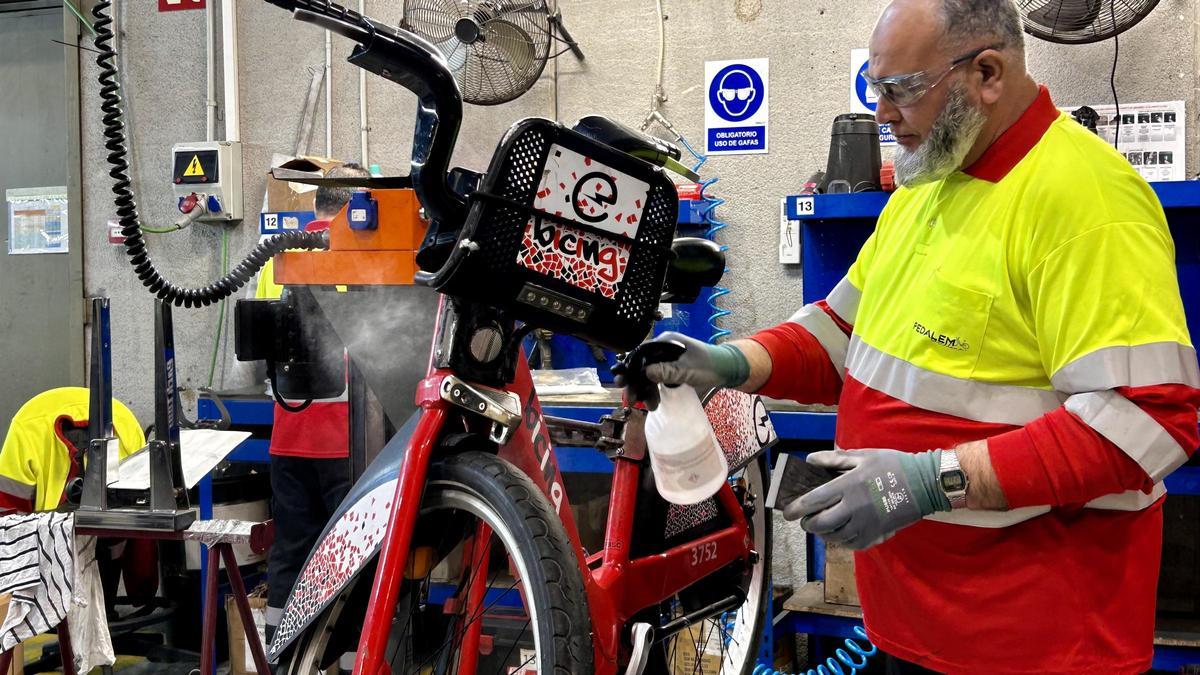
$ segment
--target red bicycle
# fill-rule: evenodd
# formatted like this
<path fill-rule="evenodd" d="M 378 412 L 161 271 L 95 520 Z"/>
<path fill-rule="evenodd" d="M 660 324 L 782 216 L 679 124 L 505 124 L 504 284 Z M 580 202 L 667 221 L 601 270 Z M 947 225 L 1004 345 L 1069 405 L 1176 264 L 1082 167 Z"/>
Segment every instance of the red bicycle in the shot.
<path fill-rule="evenodd" d="M 619 351 L 633 350 L 625 365 L 634 379 L 651 354 L 633 349 L 651 330 L 660 300 L 691 301 L 722 274 L 724 259 L 708 242 L 675 239 L 678 196 L 661 168 L 679 150 L 595 116 L 569 129 L 548 120 L 527 119 L 509 129 L 486 174 L 447 170 L 463 107 L 445 62 L 432 44 L 327 2 L 270 0 L 358 43 L 349 61 L 413 90 L 420 99 L 410 180 L 430 225 L 417 258 L 416 282 L 442 293 L 427 366 L 415 394 L 417 410 L 358 481 L 310 555 L 284 611 L 270 652 L 284 674 L 322 672 L 346 652 L 356 652 L 355 673 L 459 673 L 752 672 L 769 596 L 770 517 L 764 506 L 767 446 L 775 439 L 760 399 L 724 390 L 709 395 L 706 409 L 729 461 L 730 479 L 713 498 L 694 506 L 671 506 L 656 493 L 642 433 L 645 411 L 623 406 L 594 425 L 544 416 L 520 345 L 533 326 L 574 334 Z M 596 448 L 614 462 L 603 549 L 591 553 L 583 548 L 553 448 L 563 444 Z M 394 216 L 380 211 L 380 230 Z"/>

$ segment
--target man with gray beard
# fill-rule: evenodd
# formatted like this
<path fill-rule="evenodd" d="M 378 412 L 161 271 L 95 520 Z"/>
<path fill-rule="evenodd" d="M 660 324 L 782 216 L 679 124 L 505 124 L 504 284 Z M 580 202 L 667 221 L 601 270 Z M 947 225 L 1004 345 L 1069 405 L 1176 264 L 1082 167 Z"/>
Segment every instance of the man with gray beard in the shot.
<path fill-rule="evenodd" d="M 868 82 L 879 97 L 877 120 L 890 124 L 899 144 L 895 173 L 900 184 L 846 276 L 824 300 L 803 308 L 786 323 L 717 347 L 670 333 L 688 347 L 678 360 L 646 369 L 655 382 L 731 388 L 810 403 L 838 404 L 836 451 L 812 453 L 807 461 L 841 474 L 783 508 L 808 531 L 855 549 L 856 577 L 868 634 L 887 656 L 888 673 L 1141 673 L 1151 666 L 1165 477 L 1188 460 L 1200 441 L 1197 430 L 1200 377 L 1180 298 L 1171 236 L 1154 192 L 1113 148 L 1057 110 L 1048 92 L 1026 73 L 1021 19 L 1011 0 L 895 0 L 884 11 L 871 38 Z"/>

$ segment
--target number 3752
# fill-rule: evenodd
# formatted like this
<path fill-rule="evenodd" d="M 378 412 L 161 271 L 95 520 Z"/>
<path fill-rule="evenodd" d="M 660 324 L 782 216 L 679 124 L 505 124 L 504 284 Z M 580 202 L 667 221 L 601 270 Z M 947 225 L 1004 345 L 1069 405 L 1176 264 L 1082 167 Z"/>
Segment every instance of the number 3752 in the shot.
<path fill-rule="evenodd" d="M 691 565 L 696 566 L 716 559 L 717 555 L 718 546 L 716 542 L 710 542 L 691 548 Z"/>

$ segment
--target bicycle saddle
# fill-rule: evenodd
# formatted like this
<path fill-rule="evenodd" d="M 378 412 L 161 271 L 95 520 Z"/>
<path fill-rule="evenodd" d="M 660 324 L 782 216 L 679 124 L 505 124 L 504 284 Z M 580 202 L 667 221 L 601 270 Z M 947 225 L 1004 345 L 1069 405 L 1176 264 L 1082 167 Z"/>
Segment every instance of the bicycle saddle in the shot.
<path fill-rule="evenodd" d="M 682 156 L 680 150 L 673 145 L 641 133 L 605 117 L 597 115 L 589 115 L 578 120 L 572 129 L 582 135 L 620 151 L 636 156 L 658 166 L 662 166 L 668 159 L 677 160 Z"/>

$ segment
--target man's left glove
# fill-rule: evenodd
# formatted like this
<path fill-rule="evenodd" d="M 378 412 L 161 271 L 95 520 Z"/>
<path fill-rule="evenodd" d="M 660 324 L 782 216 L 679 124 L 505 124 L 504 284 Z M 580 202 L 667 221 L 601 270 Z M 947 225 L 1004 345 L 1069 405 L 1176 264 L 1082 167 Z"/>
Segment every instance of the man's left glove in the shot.
<path fill-rule="evenodd" d="M 794 501 L 785 508 L 784 517 L 789 520 L 800 518 L 802 527 L 809 532 L 856 550 L 862 550 L 883 542 L 900 530 L 935 512 L 951 510 L 951 504 L 938 483 L 942 450 L 936 450 L 913 454 L 895 450 L 879 449 L 875 450 L 827 451 L 810 454 L 807 461 L 812 464 L 845 473 Z"/>

